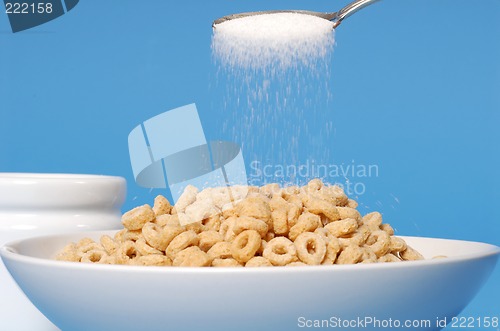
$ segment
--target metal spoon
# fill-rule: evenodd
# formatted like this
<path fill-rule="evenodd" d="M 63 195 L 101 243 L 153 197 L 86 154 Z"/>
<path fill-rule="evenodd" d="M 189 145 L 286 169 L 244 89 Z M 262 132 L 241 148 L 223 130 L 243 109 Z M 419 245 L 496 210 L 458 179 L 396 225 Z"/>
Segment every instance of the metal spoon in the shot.
<path fill-rule="evenodd" d="M 251 12 L 228 15 L 218 19 L 213 22 L 212 27 L 216 29 L 216 25 L 230 20 L 251 16 L 268 14 L 281 13 L 294 13 L 310 15 L 316 16 L 333 22 L 333 28 L 335 28 L 346 18 L 363 8 L 379 0 L 358 0 L 349 4 L 340 10 L 336 12 L 330 13 L 326 13 L 309 11 L 299 10 L 275 10 L 267 11 Z"/>

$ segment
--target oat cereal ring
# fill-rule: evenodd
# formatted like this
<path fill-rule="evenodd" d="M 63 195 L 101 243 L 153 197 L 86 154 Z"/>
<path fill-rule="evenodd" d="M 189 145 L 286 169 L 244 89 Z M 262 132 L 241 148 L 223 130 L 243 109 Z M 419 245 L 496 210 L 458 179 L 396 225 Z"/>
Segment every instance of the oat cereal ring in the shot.
<path fill-rule="evenodd" d="M 216 267 L 243 267 L 239 262 L 232 258 L 217 258 L 212 261 L 211 266 Z"/>
<path fill-rule="evenodd" d="M 264 221 L 268 226 L 269 230 L 272 230 L 272 226 L 271 211 L 269 204 L 263 197 L 253 196 L 249 196 L 235 205 L 235 211 L 238 216 L 248 216 Z"/>
<path fill-rule="evenodd" d="M 263 186 L 259 188 L 259 192 L 269 198 L 272 198 L 273 196 L 277 196 L 281 195 L 281 189 L 278 183 L 272 183 Z"/>
<path fill-rule="evenodd" d="M 358 246 L 352 245 L 345 247 L 340 253 L 337 258 L 335 262 L 337 264 L 355 264 L 361 261 L 364 252 L 363 249 Z"/>
<path fill-rule="evenodd" d="M 104 250 L 93 249 L 88 251 L 84 254 L 83 255 L 81 259 L 81 262 L 86 263 L 103 263 L 108 255 Z"/>
<path fill-rule="evenodd" d="M 190 219 L 188 223 L 195 223 L 200 222 L 205 219 L 221 213 L 221 211 L 216 207 L 211 199 L 209 200 L 198 200 L 194 202 L 190 205 L 185 208 L 185 213 Z"/>
<path fill-rule="evenodd" d="M 359 221 L 362 219 L 361 215 L 356 209 L 348 207 L 336 207 L 336 208 L 339 213 L 341 219 L 348 219 L 346 218 L 354 219 L 358 221 Z"/>
<path fill-rule="evenodd" d="M 327 242 L 326 249 L 326 253 L 324 258 L 321 264 L 325 265 L 329 265 L 334 264 L 340 251 L 341 251 L 341 245 L 338 239 L 334 237 Z"/>
<path fill-rule="evenodd" d="M 399 257 L 393 254 L 389 253 L 389 254 L 384 255 L 378 258 L 378 262 L 398 262 L 402 261 Z"/>
<path fill-rule="evenodd" d="M 272 266 L 272 264 L 266 258 L 259 256 L 255 256 L 250 259 L 250 260 L 246 262 L 245 267 L 259 267 Z"/>
<path fill-rule="evenodd" d="M 358 207 L 358 203 L 354 200 L 352 199 L 348 199 L 347 206 L 348 207 L 356 209 Z"/>
<path fill-rule="evenodd" d="M 345 219 L 344 219 L 329 223 L 324 228 L 328 230 L 332 235 L 338 238 L 341 237 L 347 236 L 353 233 L 357 230 L 358 226 L 358 222 L 355 219 L 349 218 Z"/>
<path fill-rule="evenodd" d="M 282 196 L 288 203 L 296 206 L 300 209 L 304 208 L 303 207 L 303 204 L 301 196 L 299 196 L 300 191 L 301 190 L 297 188 L 297 193 L 293 195 L 287 195 L 285 192 L 287 191 L 283 191 L 283 195 Z"/>
<path fill-rule="evenodd" d="M 134 241 L 140 240 L 138 239 L 143 238 L 142 231 L 143 230 L 128 230 L 124 232 L 123 236 L 123 240 L 125 241 L 129 240 Z"/>
<path fill-rule="evenodd" d="M 185 211 L 186 207 L 192 204 L 195 200 L 199 190 L 195 187 L 191 185 L 188 185 L 184 190 L 180 197 L 177 200 L 177 201 L 172 209 L 172 214 L 182 213 Z"/>
<path fill-rule="evenodd" d="M 361 259 L 363 260 L 359 263 L 374 263 L 378 261 L 378 257 L 375 253 L 372 248 L 365 246 L 366 247 L 362 247 L 363 253 L 363 254 Z"/>
<path fill-rule="evenodd" d="M 337 185 L 332 185 L 334 186 L 325 186 L 321 189 L 329 196 L 329 199 L 337 206 L 345 206 L 348 204 L 348 200 L 349 200 L 343 189 Z"/>
<path fill-rule="evenodd" d="M 400 252 L 400 256 L 403 260 L 408 261 L 419 260 L 423 260 L 424 258 L 421 254 L 409 246 L 407 246 L 407 247 L 404 251 Z"/>
<path fill-rule="evenodd" d="M 223 205 L 221 209 L 223 218 L 226 219 L 237 216 L 234 205 L 240 201 L 234 201 L 236 202 L 231 202 L 224 205 Z"/>
<path fill-rule="evenodd" d="M 191 230 L 198 234 L 204 231 L 205 230 L 205 226 L 200 222 L 195 222 L 197 223 L 191 223 L 184 226 L 186 230 Z"/>
<path fill-rule="evenodd" d="M 154 199 L 153 212 L 154 212 L 156 217 L 166 214 L 170 214 L 172 207 L 170 203 L 164 196 L 160 195 L 159 195 Z"/>
<path fill-rule="evenodd" d="M 102 235 L 100 239 L 100 243 L 108 255 L 112 255 L 116 250 L 118 247 L 118 245 L 110 236 L 106 235 Z"/>
<path fill-rule="evenodd" d="M 86 253 L 92 250 L 100 250 L 104 251 L 104 249 L 100 244 L 93 242 L 82 246 L 77 246 L 77 255 L 78 253 L 81 257 L 82 256 Z"/>
<path fill-rule="evenodd" d="M 268 227 L 265 222 L 255 218 L 246 216 L 241 216 L 237 218 L 233 227 L 233 231 L 235 235 L 239 235 L 241 233 L 245 230 L 253 230 L 257 231 L 262 239 L 268 232 Z"/>
<path fill-rule="evenodd" d="M 211 260 L 220 259 L 232 258 L 231 249 L 231 243 L 222 241 L 213 245 L 207 252 L 208 255 Z"/>
<path fill-rule="evenodd" d="M 313 231 L 315 233 L 321 236 L 325 242 L 326 243 L 327 243 L 333 238 L 337 239 L 329 232 L 329 231 L 322 227 L 318 227 L 317 229 Z"/>
<path fill-rule="evenodd" d="M 165 251 L 171 241 L 178 235 L 184 231 L 183 227 L 177 226 L 171 226 L 167 225 L 163 227 L 151 222 L 145 224 L 142 230 L 143 236 L 148 245 L 160 251 Z"/>
<path fill-rule="evenodd" d="M 209 231 L 204 231 L 198 234 L 199 240 L 199 247 L 202 251 L 206 252 L 217 243 L 222 241 L 223 239 L 222 235 L 217 231 L 213 230 L 207 230 Z"/>
<path fill-rule="evenodd" d="M 93 239 L 86 237 L 81 239 L 76 243 L 76 247 L 77 249 L 81 247 L 86 246 L 90 244 L 94 244 L 96 242 Z"/>
<path fill-rule="evenodd" d="M 56 260 L 63 261 L 76 262 L 80 262 L 81 258 L 81 254 L 80 256 L 77 251 L 77 247 L 75 243 L 71 243 L 67 245 L 56 255 Z"/>
<path fill-rule="evenodd" d="M 295 246 L 296 246 L 298 258 L 303 262 L 310 265 L 319 265 L 323 260 L 325 256 L 326 252 L 326 243 L 321 236 L 312 232 L 304 232 L 299 235 L 294 242 Z"/>
<path fill-rule="evenodd" d="M 167 257 L 163 255 L 159 255 L 155 254 L 154 255 L 140 256 L 133 259 L 129 261 L 129 264 L 133 265 L 148 266 L 170 266 L 172 265 L 172 261 Z"/>
<path fill-rule="evenodd" d="M 114 255 L 115 256 L 115 260 L 117 264 L 127 264 L 133 259 L 141 255 L 140 254 L 139 252 L 136 248 L 135 243 L 132 241 L 125 241 L 119 246 Z"/>
<path fill-rule="evenodd" d="M 290 228 L 289 235 L 290 240 L 294 241 L 301 233 L 306 232 L 310 232 L 314 231 L 321 226 L 321 221 L 319 216 L 308 212 L 304 212 L 299 218 L 297 224 Z"/>
<path fill-rule="evenodd" d="M 136 244 L 135 246 L 138 251 L 139 251 L 140 255 L 163 255 L 163 252 L 159 250 L 154 248 L 147 244 L 144 238 L 141 238 L 134 243 Z"/>
<path fill-rule="evenodd" d="M 391 241 L 390 237 L 386 232 L 382 230 L 378 230 L 371 233 L 369 237 L 366 242 L 367 246 L 372 249 L 375 254 L 379 257 L 389 253 L 391 246 Z"/>
<path fill-rule="evenodd" d="M 219 232 L 225 241 L 232 241 L 236 236 L 233 230 L 236 222 L 237 217 L 230 217 L 222 222 L 220 228 Z"/>
<path fill-rule="evenodd" d="M 298 218 L 299 218 L 302 212 L 302 207 L 300 207 L 292 203 L 291 202 L 289 208 L 288 212 L 288 216 L 287 218 L 288 228 L 294 227 L 293 226 L 298 222 Z"/>
<path fill-rule="evenodd" d="M 214 215 L 208 218 L 203 220 L 202 223 L 204 226 L 206 230 L 211 230 L 218 231 L 220 230 L 221 222 L 221 216 L 217 214 L 218 215 Z"/>
<path fill-rule="evenodd" d="M 323 183 L 320 179 L 316 178 L 311 180 L 310 180 L 307 185 L 307 188 L 309 192 L 312 192 L 321 190 L 321 187 L 322 189 L 324 185 Z"/>
<path fill-rule="evenodd" d="M 199 239 L 197 235 L 194 231 L 190 230 L 181 233 L 174 238 L 169 244 L 165 251 L 165 255 L 173 261 L 177 253 L 191 246 L 195 246 L 199 244 Z"/>
<path fill-rule="evenodd" d="M 288 264 L 297 260 L 297 251 L 295 246 L 293 242 L 289 239 L 285 237 L 276 237 L 267 243 L 263 252 L 262 256 L 268 259 L 273 265 L 278 266 L 283 266 Z"/>
<path fill-rule="evenodd" d="M 137 207 L 123 214 L 122 219 L 122 223 L 126 229 L 131 230 L 139 230 L 148 222 L 152 222 L 155 218 L 155 214 L 149 205 L 146 204 L 142 206 Z"/>
<path fill-rule="evenodd" d="M 206 253 L 202 251 L 196 246 L 191 246 L 177 253 L 172 263 L 173 266 L 196 267 L 200 267 L 209 266 L 211 261 Z"/>
<path fill-rule="evenodd" d="M 384 224 L 381 224 L 380 229 L 386 232 L 391 236 L 393 236 L 395 232 L 393 228 L 390 224 L 386 223 L 382 223 Z"/>
<path fill-rule="evenodd" d="M 163 227 L 164 226 L 170 225 L 171 226 L 180 226 L 179 215 L 177 214 L 173 215 L 167 214 L 157 216 L 154 222 L 156 224 Z"/>
<path fill-rule="evenodd" d="M 391 236 L 390 239 L 390 252 L 395 253 L 404 251 L 407 247 L 406 243 L 403 239 L 393 236 Z"/>
<path fill-rule="evenodd" d="M 269 205 L 271 209 L 271 217 L 272 219 L 274 232 L 279 235 L 286 235 L 289 229 L 288 224 L 288 213 L 290 209 L 289 204 L 281 196 L 275 195 L 271 200 Z"/>
<path fill-rule="evenodd" d="M 327 217 L 331 222 L 336 221 L 341 219 L 338 211 L 335 205 L 331 203 L 317 198 L 309 197 L 305 199 L 305 206 L 309 212 L 318 215 L 323 215 Z"/>
<path fill-rule="evenodd" d="M 245 230 L 238 235 L 231 244 L 231 253 L 234 259 L 241 263 L 245 263 L 255 256 L 255 254 L 261 245 L 261 236 L 257 231 L 253 230 Z"/>
<path fill-rule="evenodd" d="M 300 191 L 300 187 L 292 185 L 291 186 L 287 186 L 283 187 L 280 193 L 281 193 L 281 196 L 287 200 L 289 196 L 296 196 Z"/>
<path fill-rule="evenodd" d="M 370 228 L 371 231 L 375 231 L 380 229 L 380 227 L 382 224 L 382 215 L 378 212 L 372 212 L 362 217 L 362 223 Z"/>
<path fill-rule="evenodd" d="M 362 246 L 364 245 L 366 241 L 364 237 L 361 233 L 357 232 L 356 232 L 351 235 L 346 237 L 342 237 L 338 238 L 340 244 L 342 248 L 353 245 L 356 246 Z"/>

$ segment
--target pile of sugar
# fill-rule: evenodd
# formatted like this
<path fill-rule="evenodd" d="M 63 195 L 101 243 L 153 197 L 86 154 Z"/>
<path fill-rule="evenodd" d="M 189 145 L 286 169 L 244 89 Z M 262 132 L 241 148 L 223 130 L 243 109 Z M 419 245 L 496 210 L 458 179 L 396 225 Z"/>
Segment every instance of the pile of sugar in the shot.
<path fill-rule="evenodd" d="M 279 68 L 283 69 L 300 63 L 306 65 L 314 63 L 318 59 L 325 57 L 334 46 L 334 36 L 333 23 L 325 19 L 311 15 L 285 12 L 250 16 L 226 21 L 215 26 L 212 42 L 212 50 L 215 57 L 223 65 L 231 67 L 240 67 L 254 69 Z"/>

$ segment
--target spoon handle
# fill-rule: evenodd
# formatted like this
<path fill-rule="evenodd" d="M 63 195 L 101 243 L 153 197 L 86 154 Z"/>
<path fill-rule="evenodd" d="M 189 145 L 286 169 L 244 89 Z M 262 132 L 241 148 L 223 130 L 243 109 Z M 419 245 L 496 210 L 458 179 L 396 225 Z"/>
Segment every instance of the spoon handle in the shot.
<path fill-rule="evenodd" d="M 367 6 L 379 0 L 356 0 L 335 13 L 335 16 L 330 20 L 334 23 L 334 27 L 337 27 L 342 21 L 342 20 L 358 11 Z"/>

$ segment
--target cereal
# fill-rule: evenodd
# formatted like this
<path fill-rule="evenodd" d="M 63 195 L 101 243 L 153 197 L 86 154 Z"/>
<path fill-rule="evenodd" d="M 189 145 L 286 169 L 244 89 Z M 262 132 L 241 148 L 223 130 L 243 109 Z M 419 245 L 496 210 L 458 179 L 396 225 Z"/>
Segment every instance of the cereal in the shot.
<path fill-rule="evenodd" d="M 386 232 L 382 230 L 378 230 L 371 233 L 366 243 L 367 243 L 368 247 L 370 247 L 377 256 L 378 257 L 380 257 L 386 254 L 390 251 L 391 245 L 391 241 L 390 237 Z"/>
<path fill-rule="evenodd" d="M 71 243 L 67 245 L 56 255 L 56 260 L 72 262 L 80 262 L 82 256 L 78 254 L 77 247 L 75 243 Z"/>
<path fill-rule="evenodd" d="M 151 222 L 155 219 L 155 213 L 148 204 L 135 208 L 125 213 L 122 217 L 122 223 L 126 229 L 131 230 L 140 230 L 146 223 Z"/>
<path fill-rule="evenodd" d="M 341 248 L 340 242 L 337 238 L 333 238 L 327 243 L 326 248 L 326 253 L 323 261 L 322 262 L 323 265 L 330 265 L 335 263 L 339 252 L 340 252 Z"/>
<path fill-rule="evenodd" d="M 425 258 L 419 253 L 415 250 L 409 246 L 407 246 L 407 247 L 404 251 L 400 252 L 400 257 L 404 260 L 406 261 L 421 260 Z"/>
<path fill-rule="evenodd" d="M 356 220 L 351 218 L 347 218 L 345 219 L 340 220 L 327 224 L 324 228 L 326 229 L 334 236 L 338 238 L 341 237 L 352 234 L 358 228 L 358 224 Z"/>
<path fill-rule="evenodd" d="M 317 215 L 306 212 L 302 214 L 299 218 L 297 223 L 290 229 L 288 238 L 293 241 L 303 232 L 310 232 L 316 230 L 321 224 L 321 218 Z"/>
<path fill-rule="evenodd" d="M 320 235 L 310 232 L 304 232 L 299 235 L 296 239 L 294 243 L 296 247 L 297 251 L 298 258 L 303 262 L 310 265 L 316 265 L 320 264 L 323 260 L 325 256 L 326 252 L 326 243 Z"/>
<path fill-rule="evenodd" d="M 389 253 L 390 254 L 387 254 L 378 258 L 378 262 L 398 262 L 402 261 L 399 257 L 393 254 Z"/>
<path fill-rule="evenodd" d="M 268 202 L 264 200 L 264 197 L 260 196 L 250 196 L 235 205 L 235 211 L 238 216 L 248 216 L 264 221 L 268 225 L 269 229 L 272 229 L 271 209 Z"/>
<path fill-rule="evenodd" d="M 268 242 L 262 254 L 262 256 L 268 259 L 273 265 L 280 266 L 286 265 L 297 260 L 297 252 L 296 248 L 294 244 L 290 239 L 283 237 L 277 237 Z"/>
<path fill-rule="evenodd" d="M 172 263 L 173 266 L 197 267 L 209 266 L 210 262 L 209 256 L 198 247 L 196 246 L 191 246 L 177 253 Z"/>
<path fill-rule="evenodd" d="M 364 251 L 361 247 L 354 245 L 349 245 L 342 250 L 337 258 L 336 263 L 339 264 L 354 264 L 360 262 L 360 261 L 363 256 Z"/>
<path fill-rule="evenodd" d="M 172 207 L 170 203 L 164 196 L 159 195 L 154 199 L 153 211 L 156 216 L 156 217 L 167 214 L 170 214 Z"/>
<path fill-rule="evenodd" d="M 101 245 L 108 255 L 110 255 L 114 254 L 114 253 L 118 247 L 118 245 L 110 236 L 106 235 L 105 235 L 100 238 L 100 243 Z"/>
<path fill-rule="evenodd" d="M 151 255 L 161 255 L 163 254 L 162 251 L 161 251 L 150 246 L 146 243 L 145 239 L 143 239 L 141 238 L 135 242 L 135 246 L 137 250 L 142 256 Z"/>
<path fill-rule="evenodd" d="M 213 260 L 211 266 L 216 267 L 242 267 L 242 266 L 239 262 L 232 258 L 228 258 L 220 259 L 222 258 L 218 258 Z"/>
<path fill-rule="evenodd" d="M 362 219 L 361 215 L 360 214 L 355 208 L 347 207 L 336 207 L 337 210 L 339 214 L 341 220 L 346 219 L 352 219 L 357 220 L 357 221 Z"/>
<path fill-rule="evenodd" d="M 232 258 L 231 247 L 231 243 L 223 241 L 222 241 L 213 245 L 207 252 L 209 258 L 213 260 L 217 259 L 221 259 Z"/>
<path fill-rule="evenodd" d="M 85 253 L 81 258 L 81 262 L 86 263 L 103 263 L 106 259 L 108 257 L 107 253 L 103 250 L 94 249 Z"/>
<path fill-rule="evenodd" d="M 129 264 L 135 265 L 150 266 L 170 266 L 172 265 L 172 261 L 164 255 L 159 255 L 155 254 L 153 255 L 141 256 L 137 257 L 129 262 Z"/>
<path fill-rule="evenodd" d="M 288 222 L 288 218 L 290 207 L 286 200 L 276 194 L 270 201 L 271 215 L 273 226 L 274 232 L 279 235 L 285 235 L 289 232 Z"/>
<path fill-rule="evenodd" d="M 199 239 L 197 235 L 193 230 L 183 232 L 175 237 L 169 244 L 165 251 L 165 255 L 172 260 L 174 260 L 176 254 L 182 250 L 190 246 L 194 246 L 199 243 Z"/>
<path fill-rule="evenodd" d="M 308 210 L 311 213 L 318 215 L 323 215 L 327 217 L 331 221 L 335 221 L 341 219 L 340 215 L 335 206 L 327 201 L 319 199 L 314 197 L 309 196 L 304 199 L 304 205 Z"/>
<path fill-rule="evenodd" d="M 222 241 L 223 239 L 222 235 L 217 231 L 213 230 L 207 230 L 209 231 L 204 231 L 198 234 L 199 240 L 199 246 L 202 251 L 206 252 L 211 248 L 217 243 Z"/>
<path fill-rule="evenodd" d="M 293 186 L 281 188 L 276 183 L 260 187 L 236 186 L 204 189 L 200 192 L 193 186 L 187 186 L 174 208 L 164 196 L 155 197 L 153 208 L 146 204 L 133 209 L 122 216 L 123 229 L 111 236 L 105 235 L 97 242 L 89 238 L 84 238 L 77 242 L 68 244 L 57 254 L 56 259 L 62 261 L 104 264 L 117 264 L 138 266 L 177 267 L 248 267 L 326 265 L 395 262 L 420 260 L 424 257 L 411 247 L 401 238 L 394 236 L 394 228 L 383 222 L 381 213 L 373 212 L 362 216 L 357 209 L 358 203 L 346 196 L 340 187 L 327 185 L 315 178 L 305 186 Z"/>
<path fill-rule="evenodd" d="M 231 253 L 234 259 L 241 263 L 245 263 L 251 259 L 255 254 L 259 248 L 261 244 L 261 236 L 257 231 L 253 230 L 245 230 L 238 235 L 234 240 L 231 245 Z"/>
<path fill-rule="evenodd" d="M 237 218 L 233 227 L 233 232 L 236 236 L 245 230 L 254 230 L 258 232 L 261 238 L 265 237 L 268 232 L 268 226 L 265 222 L 255 218 L 246 216 L 241 216 Z"/>
<path fill-rule="evenodd" d="M 118 264 L 127 264 L 133 259 L 139 256 L 140 256 L 140 254 L 136 248 L 135 243 L 132 241 L 125 241 L 117 250 L 114 255 L 116 260 L 117 265 Z"/>
<path fill-rule="evenodd" d="M 250 259 L 250 260 L 246 262 L 245 267 L 259 267 L 272 266 L 271 262 L 267 259 L 261 256 L 255 256 Z"/>

